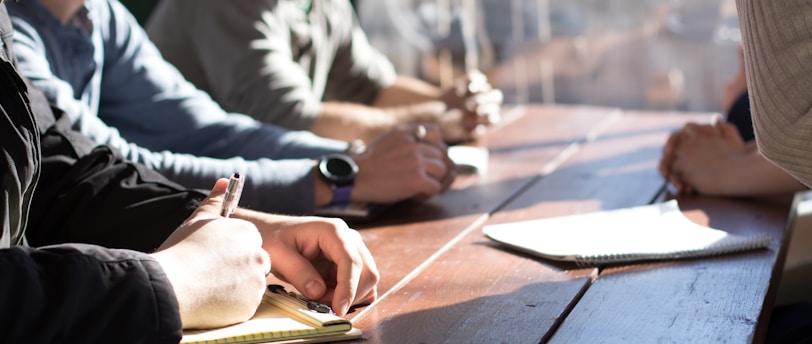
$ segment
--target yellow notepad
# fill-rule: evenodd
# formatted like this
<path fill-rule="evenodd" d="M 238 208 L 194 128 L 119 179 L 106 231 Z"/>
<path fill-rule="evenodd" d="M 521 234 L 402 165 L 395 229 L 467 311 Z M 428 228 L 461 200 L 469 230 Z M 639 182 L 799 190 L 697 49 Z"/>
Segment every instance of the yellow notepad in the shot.
<path fill-rule="evenodd" d="M 218 343 L 253 343 L 264 342 L 293 341 L 299 343 L 333 341 L 353 339 L 361 336 L 360 330 L 353 328 L 351 322 L 330 312 L 324 313 L 313 310 L 308 307 L 308 302 L 290 293 L 280 292 L 269 286 L 256 313 L 252 318 L 245 322 L 221 328 L 204 330 L 185 330 L 181 343 L 213 344 Z"/>

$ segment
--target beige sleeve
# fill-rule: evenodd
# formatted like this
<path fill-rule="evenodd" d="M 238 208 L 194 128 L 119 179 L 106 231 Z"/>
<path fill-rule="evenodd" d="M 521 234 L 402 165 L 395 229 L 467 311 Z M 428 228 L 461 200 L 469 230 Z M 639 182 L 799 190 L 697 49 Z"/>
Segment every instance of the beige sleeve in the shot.
<path fill-rule="evenodd" d="M 812 3 L 807 0 L 737 0 L 744 45 L 746 72 L 754 125 L 759 148 L 765 157 L 808 186 L 812 185 L 812 110 Z"/>

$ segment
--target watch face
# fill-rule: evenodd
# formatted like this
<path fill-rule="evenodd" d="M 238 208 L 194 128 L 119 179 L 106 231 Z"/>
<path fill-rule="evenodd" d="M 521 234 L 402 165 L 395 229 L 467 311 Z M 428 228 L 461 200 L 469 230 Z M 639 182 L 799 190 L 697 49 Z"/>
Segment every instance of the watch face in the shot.
<path fill-rule="evenodd" d="M 346 185 L 353 183 L 354 178 L 358 171 L 358 167 L 352 159 L 343 155 L 331 155 L 324 158 L 320 163 L 319 169 L 322 175 L 330 181 L 339 186 Z"/>

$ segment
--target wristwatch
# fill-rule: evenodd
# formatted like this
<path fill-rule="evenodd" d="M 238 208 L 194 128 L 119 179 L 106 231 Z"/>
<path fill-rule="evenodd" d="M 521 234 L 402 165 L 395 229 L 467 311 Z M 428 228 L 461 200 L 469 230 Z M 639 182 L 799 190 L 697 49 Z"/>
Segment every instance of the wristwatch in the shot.
<path fill-rule="evenodd" d="M 345 204 L 349 202 L 355 178 L 359 169 L 357 165 L 349 156 L 342 154 L 331 154 L 321 158 L 318 165 L 318 169 L 321 176 L 324 180 L 328 182 L 333 190 L 333 198 L 330 204 Z"/>

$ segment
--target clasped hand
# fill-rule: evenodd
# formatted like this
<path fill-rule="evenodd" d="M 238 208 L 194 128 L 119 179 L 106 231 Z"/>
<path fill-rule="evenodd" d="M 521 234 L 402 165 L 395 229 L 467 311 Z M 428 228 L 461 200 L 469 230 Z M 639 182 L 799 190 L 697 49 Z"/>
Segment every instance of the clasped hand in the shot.
<path fill-rule="evenodd" d="M 663 155 L 659 165 L 659 171 L 662 176 L 675 187 L 680 194 L 700 193 L 708 195 L 727 195 L 733 192 L 727 182 L 736 177 L 736 161 L 746 154 L 754 152 L 755 145 L 744 143 L 736 127 L 728 123 L 717 121 L 713 124 L 706 124 L 688 123 L 680 130 L 671 134 L 663 149 Z"/>
<path fill-rule="evenodd" d="M 472 71 L 455 81 L 455 87 L 446 90 L 440 99 L 446 104 L 447 110 L 440 120 L 440 124 L 444 139 L 448 142 L 454 143 L 472 140 L 477 137 L 479 129 L 499 121 L 501 117 L 501 108 L 503 101 L 503 95 L 501 91 L 492 87 L 485 75 L 478 71 Z"/>

